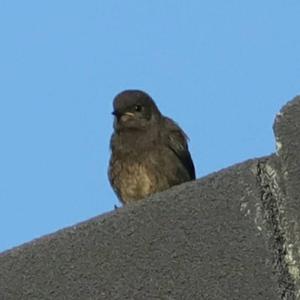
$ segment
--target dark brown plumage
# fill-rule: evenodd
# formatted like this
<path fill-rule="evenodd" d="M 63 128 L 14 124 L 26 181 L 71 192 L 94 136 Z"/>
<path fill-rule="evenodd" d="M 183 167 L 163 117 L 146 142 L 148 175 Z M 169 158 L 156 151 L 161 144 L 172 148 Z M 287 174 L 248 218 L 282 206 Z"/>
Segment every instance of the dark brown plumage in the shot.
<path fill-rule="evenodd" d="M 191 180 L 195 179 L 195 169 L 188 148 L 187 141 L 187 137 L 178 125 L 171 119 L 162 115 L 151 97 L 143 91 L 135 90 L 126 90 L 116 96 L 113 103 L 114 127 L 114 131 L 112 135 L 110 144 L 111 148 L 111 156 L 108 173 L 110 182 L 120 201 L 125 204 L 144 198 L 154 193 L 165 190 L 175 185 Z"/>

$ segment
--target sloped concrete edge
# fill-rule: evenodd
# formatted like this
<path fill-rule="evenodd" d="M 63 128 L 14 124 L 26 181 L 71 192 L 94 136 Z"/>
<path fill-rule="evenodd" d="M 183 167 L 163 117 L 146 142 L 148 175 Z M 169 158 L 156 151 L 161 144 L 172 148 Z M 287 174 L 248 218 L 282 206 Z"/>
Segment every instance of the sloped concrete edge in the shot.
<path fill-rule="evenodd" d="M 276 141 L 278 162 L 274 169 L 276 170 L 274 180 L 278 183 L 276 188 L 278 195 L 278 215 L 279 225 L 284 235 L 285 242 L 284 245 L 284 256 L 290 273 L 295 283 L 295 293 L 296 299 L 300 299 L 300 96 L 298 96 L 286 104 L 277 115 L 273 127 L 275 135 Z"/>

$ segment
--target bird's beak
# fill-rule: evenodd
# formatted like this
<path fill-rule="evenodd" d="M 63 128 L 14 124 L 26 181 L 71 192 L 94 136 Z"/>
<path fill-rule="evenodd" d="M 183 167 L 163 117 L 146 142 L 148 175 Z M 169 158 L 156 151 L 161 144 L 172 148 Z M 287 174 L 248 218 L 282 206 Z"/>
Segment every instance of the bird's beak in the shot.
<path fill-rule="evenodd" d="M 134 115 L 134 113 L 130 112 L 125 112 L 123 115 L 130 117 L 133 117 Z"/>
<path fill-rule="evenodd" d="M 121 113 L 116 111 L 113 111 L 112 114 L 118 118 L 116 119 L 122 119 L 124 121 L 128 120 L 129 118 L 134 117 L 134 113 L 130 112 Z"/>
<path fill-rule="evenodd" d="M 126 113 L 122 114 L 120 119 L 122 122 L 126 122 L 134 117 L 134 114 L 131 112 L 124 112 Z"/>

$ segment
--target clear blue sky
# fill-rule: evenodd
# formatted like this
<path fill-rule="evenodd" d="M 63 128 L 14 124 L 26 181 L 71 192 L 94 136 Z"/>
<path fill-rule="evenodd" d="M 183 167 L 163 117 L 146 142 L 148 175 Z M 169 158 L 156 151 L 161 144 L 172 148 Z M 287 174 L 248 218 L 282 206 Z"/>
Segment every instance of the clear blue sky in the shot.
<path fill-rule="evenodd" d="M 109 140 L 112 129 L 112 97 L 125 88 L 141 88 L 151 94 L 163 113 L 175 119 L 189 135 L 191 151 L 199 177 L 247 159 L 267 155 L 275 151 L 272 126 L 275 115 L 286 102 L 300 92 L 300 43 L 299 26 L 300 0 L 235 1 L 123 0 L 57 1 L 26 1 L 0 0 L 0 139 L 0 251 L 4 250 L 111 210 L 118 202 L 109 185 L 107 178 L 107 167 L 109 156 Z"/>

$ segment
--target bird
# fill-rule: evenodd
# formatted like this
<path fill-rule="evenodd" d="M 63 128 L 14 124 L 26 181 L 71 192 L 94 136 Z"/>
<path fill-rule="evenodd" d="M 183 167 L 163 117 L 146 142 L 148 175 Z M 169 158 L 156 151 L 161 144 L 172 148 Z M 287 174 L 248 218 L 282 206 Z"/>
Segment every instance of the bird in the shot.
<path fill-rule="evenodd" d="M 114 118 L 113 127 L 113 132 L 110 141 L 111 156 L 109 161 L 108 176 L 110 183 L 120 202 L 124 205 L 141 200 L 155 193 L 163 191 L 173 186 L 195 179 L 195 168 L 188 147 L 188 138 L 184 131 L 170 118 L 163 115 L 150 95 L 141 90 L 136 90 L 132 89 L 123 91 L 116 95 L 113 101 L 113 113 Z"/>

